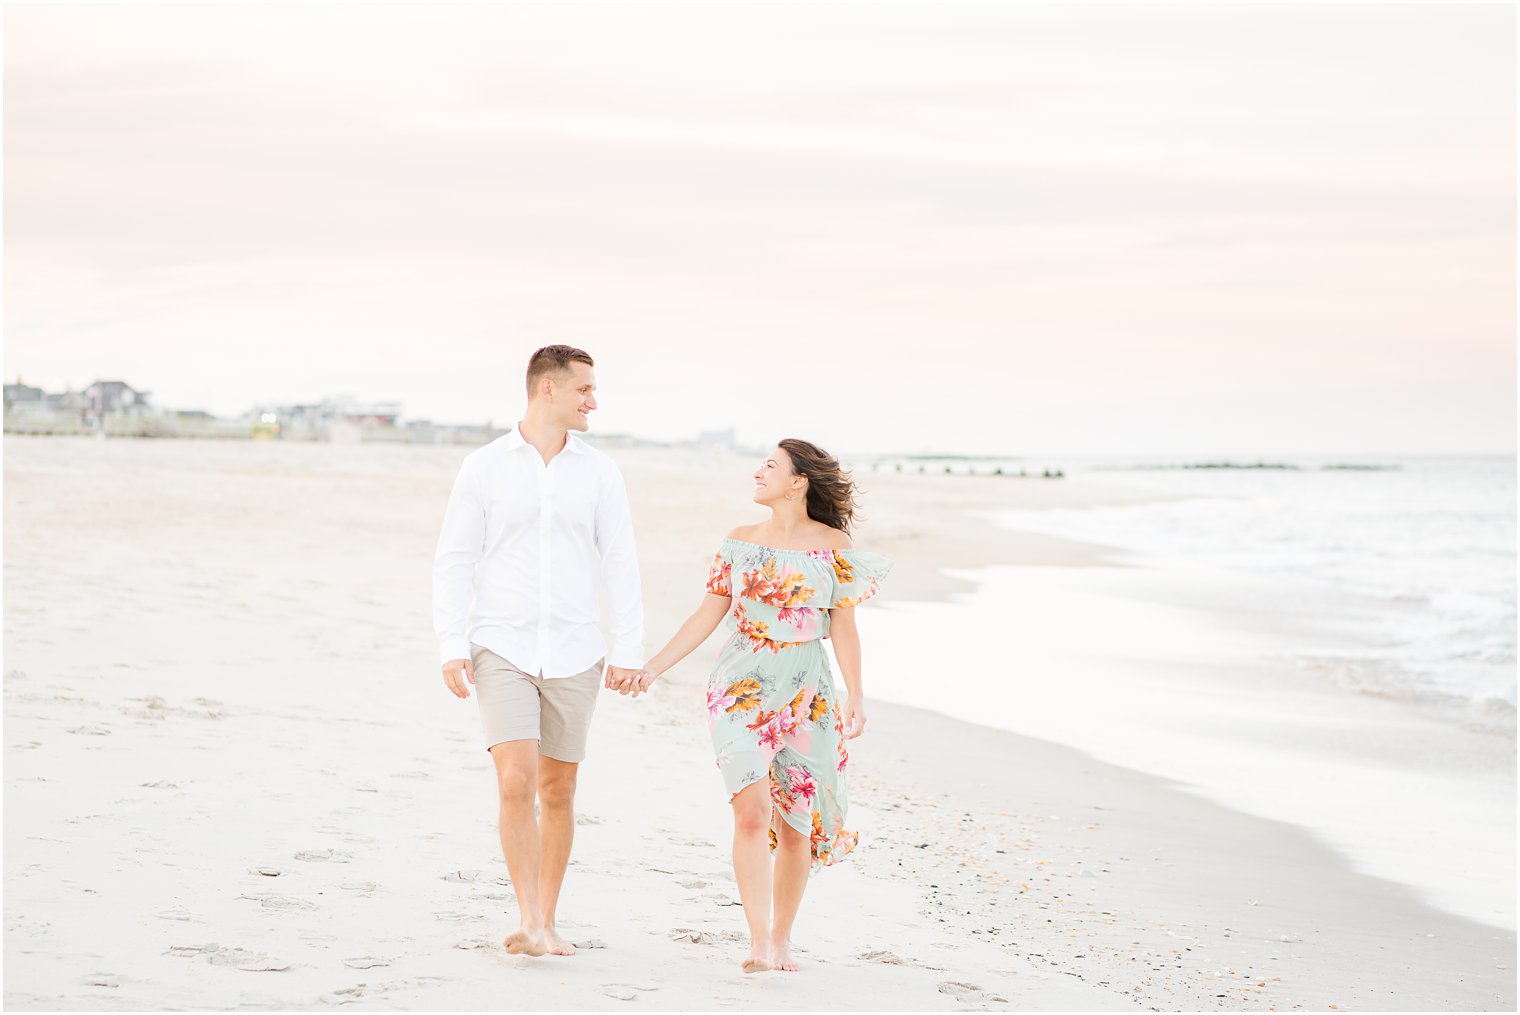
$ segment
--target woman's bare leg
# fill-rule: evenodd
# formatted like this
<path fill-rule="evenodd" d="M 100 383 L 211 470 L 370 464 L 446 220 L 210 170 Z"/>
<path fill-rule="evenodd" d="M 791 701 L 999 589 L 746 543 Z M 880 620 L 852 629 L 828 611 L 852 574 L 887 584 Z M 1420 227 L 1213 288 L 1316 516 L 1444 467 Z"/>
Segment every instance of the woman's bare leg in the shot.
<path fill-rule="evenodd" d="M 733 861 L 736 880 L 751 938 L 751 953 L 742 965 L 745 972 L 770 970 L 769 933 L 772 882 L 768 835 L 770 826 L 771 804 L 768 780 L 762 780 L 744 788 L 731 799 L 734 815 Z"/>
<path fill-rule="evenodd" d="M 806 887 L 811 866 L 811 849 L 810 836 L 797 831 L 781 820 L 774 866 L 773 922 L 769 938 L 771 962 L 775 969 L 794 972 L 798 967 L 790 952 L 790 934 Z"/>

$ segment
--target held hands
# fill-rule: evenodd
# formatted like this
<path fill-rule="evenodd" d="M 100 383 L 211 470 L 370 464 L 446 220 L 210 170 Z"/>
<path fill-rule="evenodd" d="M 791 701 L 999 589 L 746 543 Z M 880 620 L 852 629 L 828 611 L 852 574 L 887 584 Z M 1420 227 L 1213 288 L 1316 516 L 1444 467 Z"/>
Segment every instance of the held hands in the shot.
<path fill-rule="evenodd" d="M 647 669 L 626 669 L 609 665 L 605 685 L 608 689 L 617 691 L 624 696 L 631 694 L 635 697 L 647 690 L 658 677 Z"/>
<path fill-rule="evenodd" d="M 469 697 L 469 692 L 465 684 L 466 680 L 471 684 L 475 683 L 472 666 L 468 659 L 456 659 L 445 663 L 442 669 L 443 680 L 450 692 L 461 699 Z"/>

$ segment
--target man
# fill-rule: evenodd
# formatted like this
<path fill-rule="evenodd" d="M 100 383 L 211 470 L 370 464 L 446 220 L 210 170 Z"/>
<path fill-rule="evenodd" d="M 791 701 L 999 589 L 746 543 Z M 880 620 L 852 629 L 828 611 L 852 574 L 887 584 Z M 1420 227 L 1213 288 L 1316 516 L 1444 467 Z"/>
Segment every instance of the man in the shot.
<path fill-rule="evenodd" d="M 446 686 L 459 698 L 469 697 L 468 683 L 476 686 L 485 742 L 497 772 L 500 842 L 520 909 L 520 927 L 502 942 L 508 953 L 573 955 L 576 947 L 557 933 L 556 906 L 573 841 L 575 784 L 606 657 L 608 687 L 626 687 L 643 665 L 643 612 L 632 527 L 624 481 L 612 460 L 570 432 L 588 430 L 588 414 L 597 407 L 592 358 L 582 350 L 554 344 L 535 351 L 527 366 L 527 412 L 509 433 L 467 456 L 453 486 L 436 552 L 433 576 L 434 616 Z M 599 629 L 598 570 L 607 582 L 613 646 L 609 654 Z M 538 822 L 534 814 L 535 792 L 541 808 Z"/>

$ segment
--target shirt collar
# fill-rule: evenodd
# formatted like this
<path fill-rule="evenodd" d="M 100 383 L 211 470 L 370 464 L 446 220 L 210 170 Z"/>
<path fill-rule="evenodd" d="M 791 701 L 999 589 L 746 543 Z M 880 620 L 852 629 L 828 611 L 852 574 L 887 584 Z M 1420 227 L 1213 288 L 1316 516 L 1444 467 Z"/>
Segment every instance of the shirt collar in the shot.
<path fill-rule="evenodd" d="M 506 449 L 510 451 L 529 446 L 522 434 L 520 428 L 520 422 L 514 422 L 511 428 L 503 438 Z M 584 453 L 587 446 L 573 433 L 567 432 L 566 443 L 563 452 Z"/>

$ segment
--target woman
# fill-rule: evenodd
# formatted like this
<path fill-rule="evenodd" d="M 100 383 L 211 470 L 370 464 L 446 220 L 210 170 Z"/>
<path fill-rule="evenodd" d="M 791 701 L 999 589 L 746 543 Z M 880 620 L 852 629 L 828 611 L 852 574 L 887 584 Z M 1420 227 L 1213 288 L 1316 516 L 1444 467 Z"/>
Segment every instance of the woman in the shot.
<path fill-rule="evenodd" d="M 755 473 L 754 501 L 771 509 L 770 520 L 732 530 L 711 565 L 704 602 L 623 693 L 639 694 L 704 641 L 726 614 L 731 634 L 709 679 L 706 708 L 718 765 L 730 793 L 734 819 L 733 863 L 752 943 L 743 971 L 796 970 L 789 936 L 810 873 L 844 858 L 856 845 L 858 834 L 844 829 L 846 741 L 862 734 L 866 723 L 861 684 L 860 645 L 853 607 L 874 595 L 892 565 L 882 555 L 852 550 L 848 532 L 854 513 L 855 486 L 833 457 L 806 441 L 784 439 Z M 831 637 L 848 694 L 842 708 L 821 639 Z"/>

